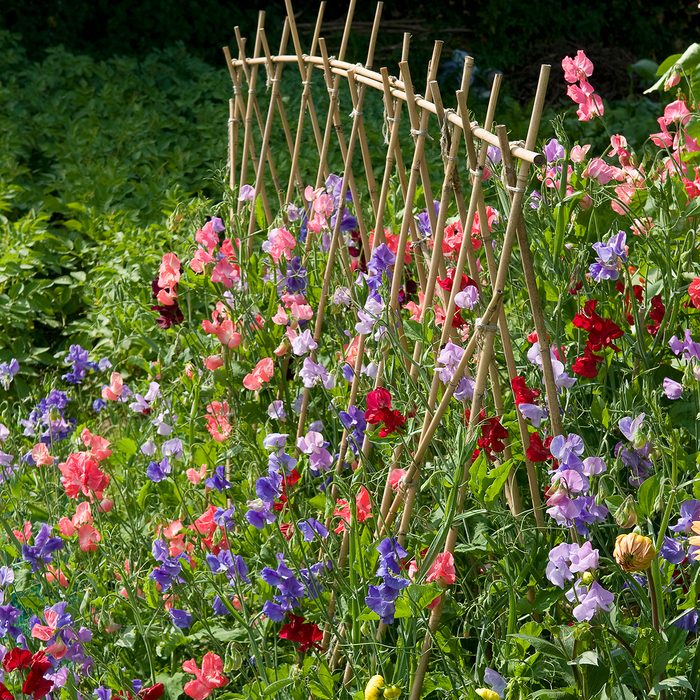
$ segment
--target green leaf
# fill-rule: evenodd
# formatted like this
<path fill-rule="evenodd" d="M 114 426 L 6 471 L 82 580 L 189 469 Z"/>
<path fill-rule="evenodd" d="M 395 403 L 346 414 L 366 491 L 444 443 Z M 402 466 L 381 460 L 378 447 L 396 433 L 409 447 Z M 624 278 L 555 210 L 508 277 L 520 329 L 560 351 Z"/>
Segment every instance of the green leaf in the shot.
<path fill-rule="evenodd" d="M 129 438 L 126 437 L 118 439 L 114 444 L 114 447 L 117 452 L 129 458 L 136 454 L 137 450 L 137 446 L 135 442 Z"/>
<path fill-rule="evenodd" d="M 692 74 L 694 70 L 700 62 L 700 44 L 695 43 L 690 45 L 680 57 L 677 54 L 666 59 L 659 67 L 657 74 L 663 70 L 660 79 L 643 93 L 646 94 L 662 88 L 667 79 L 676 66 L 683 69 L 686 74 Z"/>
<path fill-rule="evenodd" d="M 279 692 L 291 685 L 295 682 L 295 678 L 289 677 L 287 678 L 278 680 L 272 683 L 265 688 L 262 693 L 263 697 L 275 696 Z"/>
<path fill-rule="evenodd" d="M 638 513 L 639 517 L 644 518 L 650 517 L 655 510 L 656 501 L 659 493 L 663 477 L 661 471 L 645 480 L 640 487 L 638 493 Z"/>
<path fill-rule="evenodd" d="M 559 647 L 552 643 L 539 637 L 535 637 L 523 634 L 510 634 L 509 637 L 526 641 L 538 651 L 564 661 L 570 661 Z"/>
<path fill-rule="evenodd" d="M 694 690 L 694 687 L 685 676 L 674 676 L 676 677 L 667 678 L 660 681 L 654 685 L 649 694 L 650 697 L 655 697 L 660 695 L 664 690 L 668 689 L 681 688 L 689 690 Z"/>
<path fill-rule="evenodd" d="M 599 662 L 599 658 L 597 652 L 593 651 L 584 651 L 580 656 L 573 660 L 568 663 L 571 665 L 589 665 L 598 666 Z"/>

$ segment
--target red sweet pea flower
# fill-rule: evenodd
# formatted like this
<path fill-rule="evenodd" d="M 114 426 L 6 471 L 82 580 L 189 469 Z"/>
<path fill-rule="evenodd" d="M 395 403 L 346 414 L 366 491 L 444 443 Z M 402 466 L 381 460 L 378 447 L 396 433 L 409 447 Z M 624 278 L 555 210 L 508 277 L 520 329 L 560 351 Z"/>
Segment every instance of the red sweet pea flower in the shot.
<path fill-rule="evenodd" d="M 164 684 L 160 683 L 157 683 L 149 687 L 144 688 L 139 692 L 137 697 L 141 700 L 159 700 L 164 693 Z"/>
<path fill-rule="evenodd" d="M 48 694 L 53 688 L 54 684 L 53 680 L 45 679 L 44 674 L 51 669 L 51 663 L 46 655 L 42 650 L 32 656 L 30 670 L 22 686 L 22 693 L 26 695 L 32 695 L 34 700 L 38 700 Z"/>
<path fill-rule="evenodd" d="M 389 391 L 382 386 L 368 393 L 366 401 L 367 403 L 367 408 L 365 412 L 365 418 L 370 425 L 378 425 L 383 424 L 379 434 L 380 437 L 385 437 L 399 429 L 405 424 L 406 419 L 399 411 L 390 409 L 392 400 Z"/>
<path fill-rule="evenodd" d="M 700 277 L 696 277 L 690 284 L 688 291 L 692 303 L 695 308 L 700 308 Z"/>
<path fill-rule="evenodd" d="M 290 621 L 282 627 L 279 633 L 280 639 L 285 639 L 298 644 L 298 651 L 303 653 L 307 651 L 311 648 L 318 648 L 323 636 L 322 632 L 315 623 L 306 623 L 302 617 L 289 614 Z"/>
<path fill-rule="evenodd" d="M 525 378 L 521 376 L 515 376 L 511 383 L 514 394 L 514 398 L 516 406 L 524 403 L 527 404 L 533 404 L 540 395 L 540 391 L 535 389 L 530 389 L 527 387 Z"/>
<path fill-rule="evenodd" d="M 505 443 L 502 441 L 508 438 L 508 431 L 501 425 L 499 416 L 487 418 L 483 423 L 481 429 L 482 435 L 477 441 L 477 446 L 485 450 L 487 457 L 491 457 L 494 452 L 502 452 L 505 448 Z"/>
<path fill-rule="evenodd" d="M 604 357 L 593 352 L 588 344 L 584 350 L 584 355 L 577 358 L 572 365 L 572 371 L 577 375 L 589 378 L 594 378 L 597 376 L 600 364 L 604 361 Z"/>
<path fill-rule="evenodd" d="M 652 336 L 656 335 L 664 318 L 666 309 L 659 294 L 652 297 L 648 318 L 653 322 L 647 325 L 647 330 Z"/>
<path fill-rule="evenodd" d="M 526 452 L 527 459 L 534 463 L 543 462 L 553 458 L 547 445 L 542 443 L 539 433 L 535 432 L 530 435 L 530 442 Z M 551 442 L 551 440 L 549 440 L 544 443 Z"/>
<path fill-rule="evenodd" d="M 585 303 L 583 312 L 575 315 L 573 319 L 573 326 L 580 328 L 588 333 L 588 339 L 587 343 L 592 351 L 599 350 L 605 347 L 611 347 L 618 353 L 620 349 L 612 343 L 612 340 L 623 336 L 623 332 L 614 322 L 609 319 L 605 319 L 598 315 L 595 311 L 597 304 L 597 300 L 590 300 Z"/>
<path fill-rule="evenodd" d="M 0 700 L 15 700 L 14 696 L 9 691 L 4 684 L 0 683 Z"/>
<path fill-rule="evenodd" d="M 16 647 L 10 650 L 5 656 L 3 660 L 3 667 L 6 672 L 11 672 L 17 669 L 22 669 L 27 668 L 31 665 L 32 655 L 30 651 Z"/>

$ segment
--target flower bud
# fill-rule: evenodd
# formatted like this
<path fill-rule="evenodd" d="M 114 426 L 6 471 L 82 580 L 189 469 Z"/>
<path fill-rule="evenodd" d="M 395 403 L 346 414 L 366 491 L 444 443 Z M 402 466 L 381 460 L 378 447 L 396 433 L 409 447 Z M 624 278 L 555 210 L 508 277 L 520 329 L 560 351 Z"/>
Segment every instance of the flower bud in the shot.
<path fill-rule="evenodd" d="M 594 577 L 592 573 L 593 572 L 587 571 L 582 574 L 581 578 L 581 582 L 586 585 L 590 585 L 594 580 Z"/>
<path fill-rule="evenodd" d="M 619 535 L 616 539 L 613 555 L 616 561 L 623 570 L 627 572 L 640 572 L 648 569 L 656 554 L 654 546 L 650 538 L 645 536 L 634 533 L 627 533 L 629 534 Z"/>
<path fill-rule="evenodd" d="M 680 73 L 676 67 L 674 69 L 664 83 L 664 91 L 667 91 L 676 86 L 680 81 Z"/>
<path fill-rule="evenodd" d="M 394 685 L 387 687 L 384 691 L 383 695 L 386 700 L 397 700 L 400 696 L 402 691 L 398 686 Z"/>
<path fill-rule="evenodd" d="M 638 521 L 633 496 L 628 496 L 615 511 L 613 516 L 618 526 L 624 529 L 629 529 L 634 527 Z"/>

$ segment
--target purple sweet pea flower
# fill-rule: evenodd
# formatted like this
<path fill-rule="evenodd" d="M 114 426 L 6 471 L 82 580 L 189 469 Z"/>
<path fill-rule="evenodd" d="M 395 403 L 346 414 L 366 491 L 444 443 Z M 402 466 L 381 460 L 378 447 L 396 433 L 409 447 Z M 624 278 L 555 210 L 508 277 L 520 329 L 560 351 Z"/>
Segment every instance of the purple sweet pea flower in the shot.
<path fill-rule="evenodd" d="M 146 472 L 147 477 L 154 483 L 158 483 L 166 479 L 171 474 L 171 466 L 167 457 L 164 457 L 160 463 L 156 461 L 151 461 L 148 466 Z"/>
<path fill-rule="evenodd" d="M 682 384 L 667 377 L 663 381 L 663 391 L 666 397 L 670 400 L 676 400 L 682 397 L 683 390 L 683 386 Z"/>
<path fill-rule="evenodd" d="M 635 418 L 629 417 L 624 417 L 619 421 L 618 426 L 623 435 L 631 442 L 635 442 L 644 420 L 646 414 L 642 413 Z"/>
<path fill-rule="evenodd" d="M 210 488 L 215 489 L 220 492 L 222 492 L 232 487 L 232 485 L 226 478 L 224 466 L 219 466 L 214 470 L 214 475 L 205 481 L 205 485 Z"/>
<path fill-rule="evenodd" d="M 0 385 L 2 385 L 5 390 L 8 390 L 14 378 L 18 373 L 20 368 L 17 360 L 14 358 L 7 362 L 0 363 Z"/>
<path fill-rule="evenodd" d="M 692 531 L 692 525 L 694 521 L 700 520 L 700 500 L 691 499 L 683 502 L 680 507 L 680 517 L 676 524 L 668 529 L 674 532 L 680 532 L 688 534 Z"/>
<path fill-rule="evenodd" d="M 507 681 L 503 676 L 493 669 L 486 667 L 484 674 L 484 682 L 491 687 L 492 690 L 498 694 L 500 698 L 504 697 L 505 692 L 507 685 Z M 499 154 L 500 156 L 500 149 Z"/>
<path fill-rule="evenodd" d="M 678 565 L 684 561 L 686 557 L 685 551 L 681 542 L 671 537 L 665 536 L 661 547 L 659 553 L 665 560 L 672 564 Z"/>
<path fill-rule="evenodd" d="M 548 416 L 548 411 L 545 409 L 535 404 L 520 403 L 517 407 L 521 414 L 525 419 L 530 421 L 535 428 L 539 427 L 543 420 L 545 420 Z"/>
<path fill-rule="evenodd" d="M 180 629 L 185 629 L 189 628 L 192 624 L 193 619 L 191 614 L 187 611 L 173 608 L 168 612 L 174 625 Z"/>
<path fill-rule="evenodd" d="M 298 356 L 304 355 L 316 349 L 318 346 L 312 335 L 310 330 L 306 329 L 291 340 L 291 344 L 293 353 Z"/>
<path fill-rule="evenodd" d="M 618 280 L 620 271 L 627 259 L 626 234 L 624 231 L 620 231 L 611 237 L 606 243 L 598 242 L 592 246 L 597 254 L 596 262 L 590 265 L 589 271 L 593 279 L 597 282 L 605 280 Z"/>
<path fill-rule="evenodd" d="M 681 629 L 694 633 L 697 632 L 699 615 L 697 610 L 693 609 L 687 611 L 681 616 L 672 622 L 673 625 Z"/>
<path fill-rule="evenodd" d="M 57 537 L 51 537 L 51 528 L 45 523 L 40 526 L 39 531 L 34 539 L 34 545 L 22 544 L 22 556 L 25 561 L 29 563 L 33 572 L 37 572 L 42 565 L 53 563 L 53 553 L 58 550 L 62 549 L 64 545 L 63 540 Z"/>
<path fill-rule="evenodd" d="M 304 541 L 309 542 L 313 541 L 317 535 L 320 539 L 325 539 L 328 535 L 328 531 L 325 526 L 314 518 L 311 517 L 306 520 L 299 521 L 297 525 L 303 536 Z"/>
<path fill-rule="evenodd" d="M 267 412 L 268 417 L 272 420 L 278 420 L 282 422 L 286 421 L 287 415 L 284 406 L 283 401 L 279 400 L 273 400 L 268 407 Z"/>

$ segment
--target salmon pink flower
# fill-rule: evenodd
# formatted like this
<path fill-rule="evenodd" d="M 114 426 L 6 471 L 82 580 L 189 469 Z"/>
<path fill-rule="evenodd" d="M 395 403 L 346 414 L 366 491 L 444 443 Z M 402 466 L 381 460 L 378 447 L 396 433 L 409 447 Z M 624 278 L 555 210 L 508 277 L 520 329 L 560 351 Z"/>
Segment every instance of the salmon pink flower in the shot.
<path fill-rule="evenodd" d="M 453 555 L 451 552 L 447 551 L 438 554 L 432 564 L 426 577 L 426 582 L 430 583 L 434 581 L 444 587 L 455 583 L 456 579 L 456 574 Z"/>
<path fill-rule="evenodd" d="M 272 358 L 262 358 L 256 365 L 252 372 L 246 375 L 243 380 L 243 385 L 246 389 L 254 391 L 259 390 L 262 386 L 270 381 L 274 372 L 274 366 Z"/>
<path fill-rule="evenodd" d="M 212 401 L 207 407 L 206 426 L 208 431 L 213 439 L 218 442 L 224 442 L 230 435 L 232 428 L 228 420 L 229 410 L 228 402 Z"/>
<path fill-rule="evenodd" d="M 93 498 L 102 499 L 103 493 L 110 481 L 110 477 L 100 470 L 98 462 L 90 457 L 89 453 L 78 452 L 70 454 L 65 462 L 59 464 L 59 469 L 62 475 L 61 480 L 67 495 L 71 498 L 76 498 L 81 493 L 92 501 Z"/>
<path fill-rule="evenodd" d="M 124 389 L 123 380 L 121 374 L 117 372 L 112 372 L 110 379 L 110 385 L 102 388 L 101 396 L 102 395 L 103 400 L 116 401 L 122 396 Z"/>
<path fill-rule="evenodd" d="M 369 493 L 363 485 L 356 496 L 357 521 L 361 523 L 372 517 L 371 510 L 371 502 Z M 341 519 L 334 531 L 337 534 L 346 530 L 346 523 L 351 523 L 351 512 L 350 507 L 347 501 L 343 499 L 338 499 L 333 515 Z"/>
<path fill-rule="evenodd" d="M 184 662 L 182 667 L 185 672 L 195 675 L 195 679 L 185 684 L 184 689 L 184 693 L 195 700 L 203 700 L 208 697 L 214 689 L 223 687 L 228 684 L 228 680 L 223 674 L 223 663 L 220 657 L 216 654 L 212 652 L 207 652 L 203 657 L 201 670 L 197 665 L 194 658 Z"/>
<path fill-rule="evenodd" d="M 229 316 L 227 308 L 223 302 L 217 302 L 216 306 L 211 315 L 212 321 L 206 320 L 202 321 L 202 328 L 205 333 L 215 335 L 221 344 L 229 348 L 235 348 L 239 346 L 241 342 L 241 336 Z"/>
<path fill-rule="evenodd" d="M 210 371 L 214 371 L 218 369 L 224 365 L 224 359 L 219 355 L 212 355 L 204 358 L 203 363 L 206 369 Z"/>

